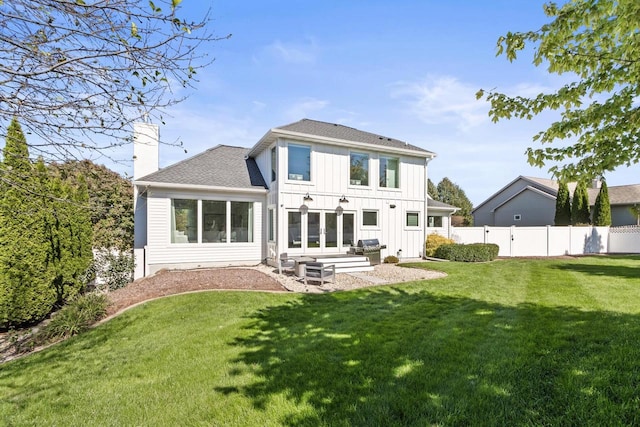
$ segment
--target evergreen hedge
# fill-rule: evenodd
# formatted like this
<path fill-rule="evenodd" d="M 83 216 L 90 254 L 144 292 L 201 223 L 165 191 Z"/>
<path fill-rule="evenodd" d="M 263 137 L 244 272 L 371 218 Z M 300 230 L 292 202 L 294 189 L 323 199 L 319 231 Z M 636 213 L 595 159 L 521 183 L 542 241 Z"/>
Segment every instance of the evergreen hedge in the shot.
<path fill-rule="evenodd" d="M 494 260 L 498 256 L 499 250 L 499 246 L 495 244 L 485 244 L 481 243 L 467 244 L 457 244 L 445 244 L 438 247 L 435 252 L 435 257 L 452 261 L 467 262 L 485 262 Z"/>

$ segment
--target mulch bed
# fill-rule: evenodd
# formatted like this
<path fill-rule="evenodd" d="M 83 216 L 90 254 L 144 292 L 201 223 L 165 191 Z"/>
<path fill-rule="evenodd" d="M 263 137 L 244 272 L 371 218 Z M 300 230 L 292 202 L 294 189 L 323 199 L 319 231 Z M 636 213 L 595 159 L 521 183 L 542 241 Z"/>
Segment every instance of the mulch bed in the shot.
<path fill-rule="evenodd" d="M 129 306 L 148 300 L 164 296 L 194 291 L 211 290 L 245 290 L 268 291 L 287 291 L 284 287 L 274 279 L 261 272 L 247 268 L 214 268 L 208 269 L 175 271 L 171 270 L 163 270 L 154 275 L 136 281 L 123 288 L 109 293 L 111 304 L 106 315 L 110 316 Z"/>

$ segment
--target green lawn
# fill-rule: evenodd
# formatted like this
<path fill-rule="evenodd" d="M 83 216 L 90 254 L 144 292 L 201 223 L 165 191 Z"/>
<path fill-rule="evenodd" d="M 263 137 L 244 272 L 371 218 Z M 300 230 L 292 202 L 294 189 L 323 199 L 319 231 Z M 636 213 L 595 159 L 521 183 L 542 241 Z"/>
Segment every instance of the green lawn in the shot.
<path fill-rule="evenodd" d="M 85 334 L 28 357 L 0 366 L 0 425 L 219 425 L 240 426 L 293 425 L 317 426 L 492 425 L 640 425 L 640 257 L 626 257 L 587 257 L 576 260 L 503 260 L 482 264 L 430 263 L 425 266 L 448 272 L 448 278 L 325 295 L 305 295 L 227 292 L 198 293 L 162 299 L 139 306 Z"/>

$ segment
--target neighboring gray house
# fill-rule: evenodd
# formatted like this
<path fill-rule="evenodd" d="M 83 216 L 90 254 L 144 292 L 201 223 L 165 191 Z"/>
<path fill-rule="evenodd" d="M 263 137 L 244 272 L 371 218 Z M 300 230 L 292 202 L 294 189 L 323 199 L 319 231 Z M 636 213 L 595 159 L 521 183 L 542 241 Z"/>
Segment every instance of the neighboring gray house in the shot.
<path fill-rule="evenodd" d="M 427 199 L 427 165 L 436 156 L 432 152 L 405 142 L 337 124 L 304 119 L 297 122 L 271 129 L 251 149 L 221 145 L 158 171 L 158 127 L 147 123 L 136 124 L 134 152 L 135 230 L 136 277 L 151 274 L 163 268 L 187 268 L 258 263 L 264 261 L 276 263 L 282 253 L 318 255 L 346 253 L 358 239 L 378 238 L 386 247 L 381 256 L 400 254 L 403 258 L 422 256 L 426 235 L 432 232 L 448 234 L 450 216 L 457 208 Z"/>
<path fill-rule="evenodd" d="M 519 176 L 472 210 L 475 226 L 487 226 L 535 226 L 554 225 L 556 199 L 558 188 L 557 181 L 541 178 Z M 635 225 L 637 221 L 628 208 L 640 203 L 640 184 L 634 185 L 612 186 L 608 187 L 613 226 L 630 225 Z M 596 180 L 588 190 L 590 204 L 592 208 L 600 188 L 600 182 Z M 569 188 L 572 195 L 575 188 L 575 183 L 570 183 Z"/>

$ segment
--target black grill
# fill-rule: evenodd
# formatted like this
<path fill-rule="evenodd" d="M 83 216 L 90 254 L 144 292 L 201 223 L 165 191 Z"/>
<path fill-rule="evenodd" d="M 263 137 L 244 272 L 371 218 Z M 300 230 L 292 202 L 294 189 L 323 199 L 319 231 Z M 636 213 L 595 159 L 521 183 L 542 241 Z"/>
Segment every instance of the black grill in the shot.
<path fill-rule="evenodd" d="M 386 249 L 386 245 L 380 245 L 379 240 L 377 239 L 363 239 L 358 241 L 356 247 L 351 248 L 351 252 L 358 255 L 363 255 L 368 257 L 371 264 L 376 265 L 381 264 L 381 257 L 380 253 L 382 249 Z"/>

